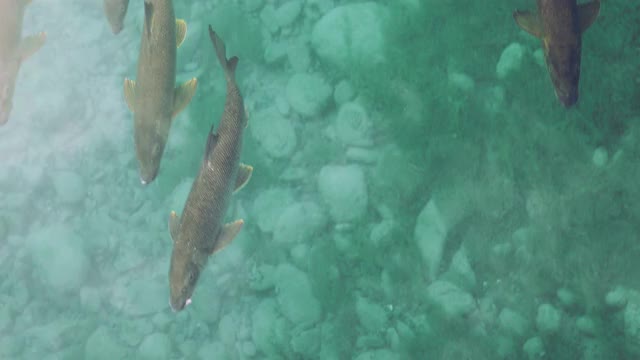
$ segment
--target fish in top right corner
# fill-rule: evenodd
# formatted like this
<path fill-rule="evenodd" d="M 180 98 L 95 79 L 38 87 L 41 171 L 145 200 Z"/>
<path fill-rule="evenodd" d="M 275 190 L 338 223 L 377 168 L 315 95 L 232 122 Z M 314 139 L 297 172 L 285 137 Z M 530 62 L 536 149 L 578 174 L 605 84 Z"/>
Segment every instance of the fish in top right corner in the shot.
<path fill-rule="evenodd" d="M 544 53 L 545 61 L 558 99 L 565 107 L 569 108 L 577 103 L 579 95 L 579 85 L 581 56 L 582 34 L 595 22 L 600 10 L 600 0 L 594 0 L 580 4 L 575 0 L 537 0 L 537 11 L 515 11 L 513 15 L 516 22 L 523 30 L 541 39 Z"/>

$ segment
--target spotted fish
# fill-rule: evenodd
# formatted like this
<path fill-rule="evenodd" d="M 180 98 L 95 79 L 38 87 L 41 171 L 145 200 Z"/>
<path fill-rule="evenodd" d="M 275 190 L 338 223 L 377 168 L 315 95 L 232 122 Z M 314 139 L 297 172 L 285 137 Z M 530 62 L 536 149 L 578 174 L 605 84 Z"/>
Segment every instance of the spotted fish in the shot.
<path fill-rule="evenodd" d="M 224 43 L 209 25 L 209 34 L 218 59 L 222 66 L 226 80 L 227 92 L 223 114 L 216 132 L 212 128 L 209 134 L 204 158 L 180 217 L 173 210 L 170 216 L 169 227 L 173 245 L 169 275 L 170 287 L 170 306 L 175 311 L 179 311 L 189 304 L 201 272 L 204 268 L 210 255 L 222 249 L 234 239 L 243 225 L 242 219 L 227 224 L 223 223 L 232 193 L 243 187 L 250 179 L 253 168 L 239 162 L 242 145 L 242 136 L 247 123 L 247 117 L 244 109 L 243 100 L 235 79 L 235 71 L 238 60 L 236 56 L 227 60 Z"/>
<path fill-rule="evenodd" d="M 134 139 L 140 174 L 140 180 L 143 185 L 149 184 L 156 178 L 173 118 L 189 104 L 197 88 L 197 80 L 194 78 L 175 88 L 176 68 L 176 50 L 184 40 L 187 30 L 186 23 L 182 20 L 176 20 L 171 0 L 144 0 L 144 23 L 138 63 L 137 81 L 125 79 L 124 86 L 125 99 L 129 108 L 134 114 Z"/>

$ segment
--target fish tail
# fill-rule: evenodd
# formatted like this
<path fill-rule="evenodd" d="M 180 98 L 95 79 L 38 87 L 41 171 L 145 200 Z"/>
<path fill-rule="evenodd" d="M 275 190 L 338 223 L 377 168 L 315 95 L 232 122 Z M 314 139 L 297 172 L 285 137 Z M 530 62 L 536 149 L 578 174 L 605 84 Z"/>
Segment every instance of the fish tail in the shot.
<path fill-rule="evenodd" d="M 212 28 L 209 24 L 209 34 L 214 48 L 219 61 L 223 68 L 227 81 L 230 82 L 235 83 L 235 71 L 238 61 L 238 57 L 234 56 L 229 59 L 226 58 L 226 50 L 224 42 Z"/>

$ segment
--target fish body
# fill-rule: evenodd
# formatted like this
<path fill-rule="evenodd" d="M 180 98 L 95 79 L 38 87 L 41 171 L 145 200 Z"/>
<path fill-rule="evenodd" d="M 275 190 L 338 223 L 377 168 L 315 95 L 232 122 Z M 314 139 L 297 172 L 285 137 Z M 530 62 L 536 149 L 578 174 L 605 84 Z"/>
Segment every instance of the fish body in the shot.
<path fill-rule="evenodd" d="M 42 47 L 47 36 L 44 32 L 34 35 L 22 38 L 22 27 L 25 8 L 31 2 L 28 0 L 0 0 L 0 126 L 7 123 L 13 106 L 12 99 L 15 87 L 15 85 L 22 62 Z"/>
<path fill-rule="evenodd" d="M 125 79 L 124 90 L 126 102 L 134 115 L 134 137 L 141 183 L 147 185 L 156 178 L 173 118 L 189 104 L 197 86 L 197 80 L 194 78 L 175 88 L 177 47 L 183 42 L 186 34 L 186 23 L 181 20 L 176 20 L 171 0 L 144 0 L 145 17 L 140 48 L 136 81 Z"/>
<path fill-rule="evenodd" d="M 546 63 L 558 99 L 566 107 L 572 107 L 578 100 L 581 57 L 582 34 L 597 18 L 600 6 L 599 0 L 594 0 L 589 3 L 577 4 L 577 0 L 537 0 L 537 12 L 521 11 L 514 12 L 513 16 L 520 27 L 531 34 L 541 39 Z"/>
<path fill-rule="evenodd" d="M 128 8 L 129 0 L 103 0 L 103 5 L 105 14 L 109 23 L 114 34 L 118 34 L 123 28 L 124 24 L 124 20 Z"/>
<path fill-rule="evenodd" d="M 247 123 L 242 97 L 236 83 L 234 74 L 238 59 L 233 57 L 227 61 L 224 44 L 215 32 L 209 27 L 210 36 L 220 62 L 224 70 L 227 87 L 227 92 L 223 114 L 216 133 L 212 128 L 209 134 L 204 158 L 197 176 L 194 181 L 180 218 L 173 210 L 170 215 L 169 228 L 173 243 L 169 275 L 170 285 L 170 306 L 175 311 L 180 311 L 189 303 L 201 272 L 205 266 L 210 255 L 223 248 L 233 240 L 243 225 L 243 219 L 227 224 L 222 223 L 228 208 L 232 193 L 238 190 L 248 182 L 252 172 L 252 167 L 239 162 L 242 145 L 242 135 Z"/>

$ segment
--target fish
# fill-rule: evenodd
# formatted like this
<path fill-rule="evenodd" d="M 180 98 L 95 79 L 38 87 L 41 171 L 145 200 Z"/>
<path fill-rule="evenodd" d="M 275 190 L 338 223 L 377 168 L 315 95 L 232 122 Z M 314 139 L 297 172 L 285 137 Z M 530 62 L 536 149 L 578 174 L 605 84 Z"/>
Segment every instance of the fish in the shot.
<path fill-rule="evenodd" d="M 596 0 L 587 3 L 577 4 L 577 0 L 537 0 L 537 11 L 514 11 L 513 16 L 517 24 L 525 31 L 541 39 L 545 60 L 558 100 L 567 108 L 576 104 L 578 100 L 581 57 L 582 34 L 594 23 L 599 13 L 600 1 Z"/>
<path fill-rule="evenodd" d="M 117 34 L 121 32 L 124 26 L 123 22 L 128 8 L 129 0 L 104 0 L 103 3 L 104 12 L 111 27 L 113 34 Z"/>
<path fill-rule="evenodd" d="M 17 78 L 22 62 L 39 50 L 44 45 L 46 38 L 46 33 L 42 32 L 22 38 L 22 33 L 23 19 L 26 6 L 32 2 L 29 0 L 2 0 L 0 3 L 0 126 L 7 124 L 13 105 L 13 96 Z"/>
<path fill-rule="evenodd" d="M 183 42 L 188 28 L 184 20 L 175 18 L 172 0 L 144 0 L 144 19 L 137 71 L 137 80 L 124 79 L 124 95 L 127 105 L 134 117 L 134 139 L 141 183 L 146 186 L 156 178 L 173 119 L 189 104 L 197 88 L 197 79 L 193 78 L 176 87 L 176 57 L 177 49 Z"/>
<path fill-rule="evenodd" d="M 169 230 L 173 243 L 169 274 L 170 290 L 170 307 L 175 312 L 181 311 L 189 304 L 201 273 L 211 255 L 216 253 L 231 243 L 241 229 L 244 223 L 243 219 L 224 224 L 224 219 L 232 195 L 247 184 L 253 172 L 253 167 L 239 162 L 242 145 L 242 136 L 248 122 L 243 103 L 243 99 L 235 79 L 235 71 L 238 61 L 237 57 L 226 58 L 225 44 L 209 25 L 209 34 L 218 59 L 224 71 L 227 91 L 223 113 L 216 132 L 213 125 L 208 136 L 204 157 L 187 199 L 181 216 L 172 210 L 169 217 Z"/>

